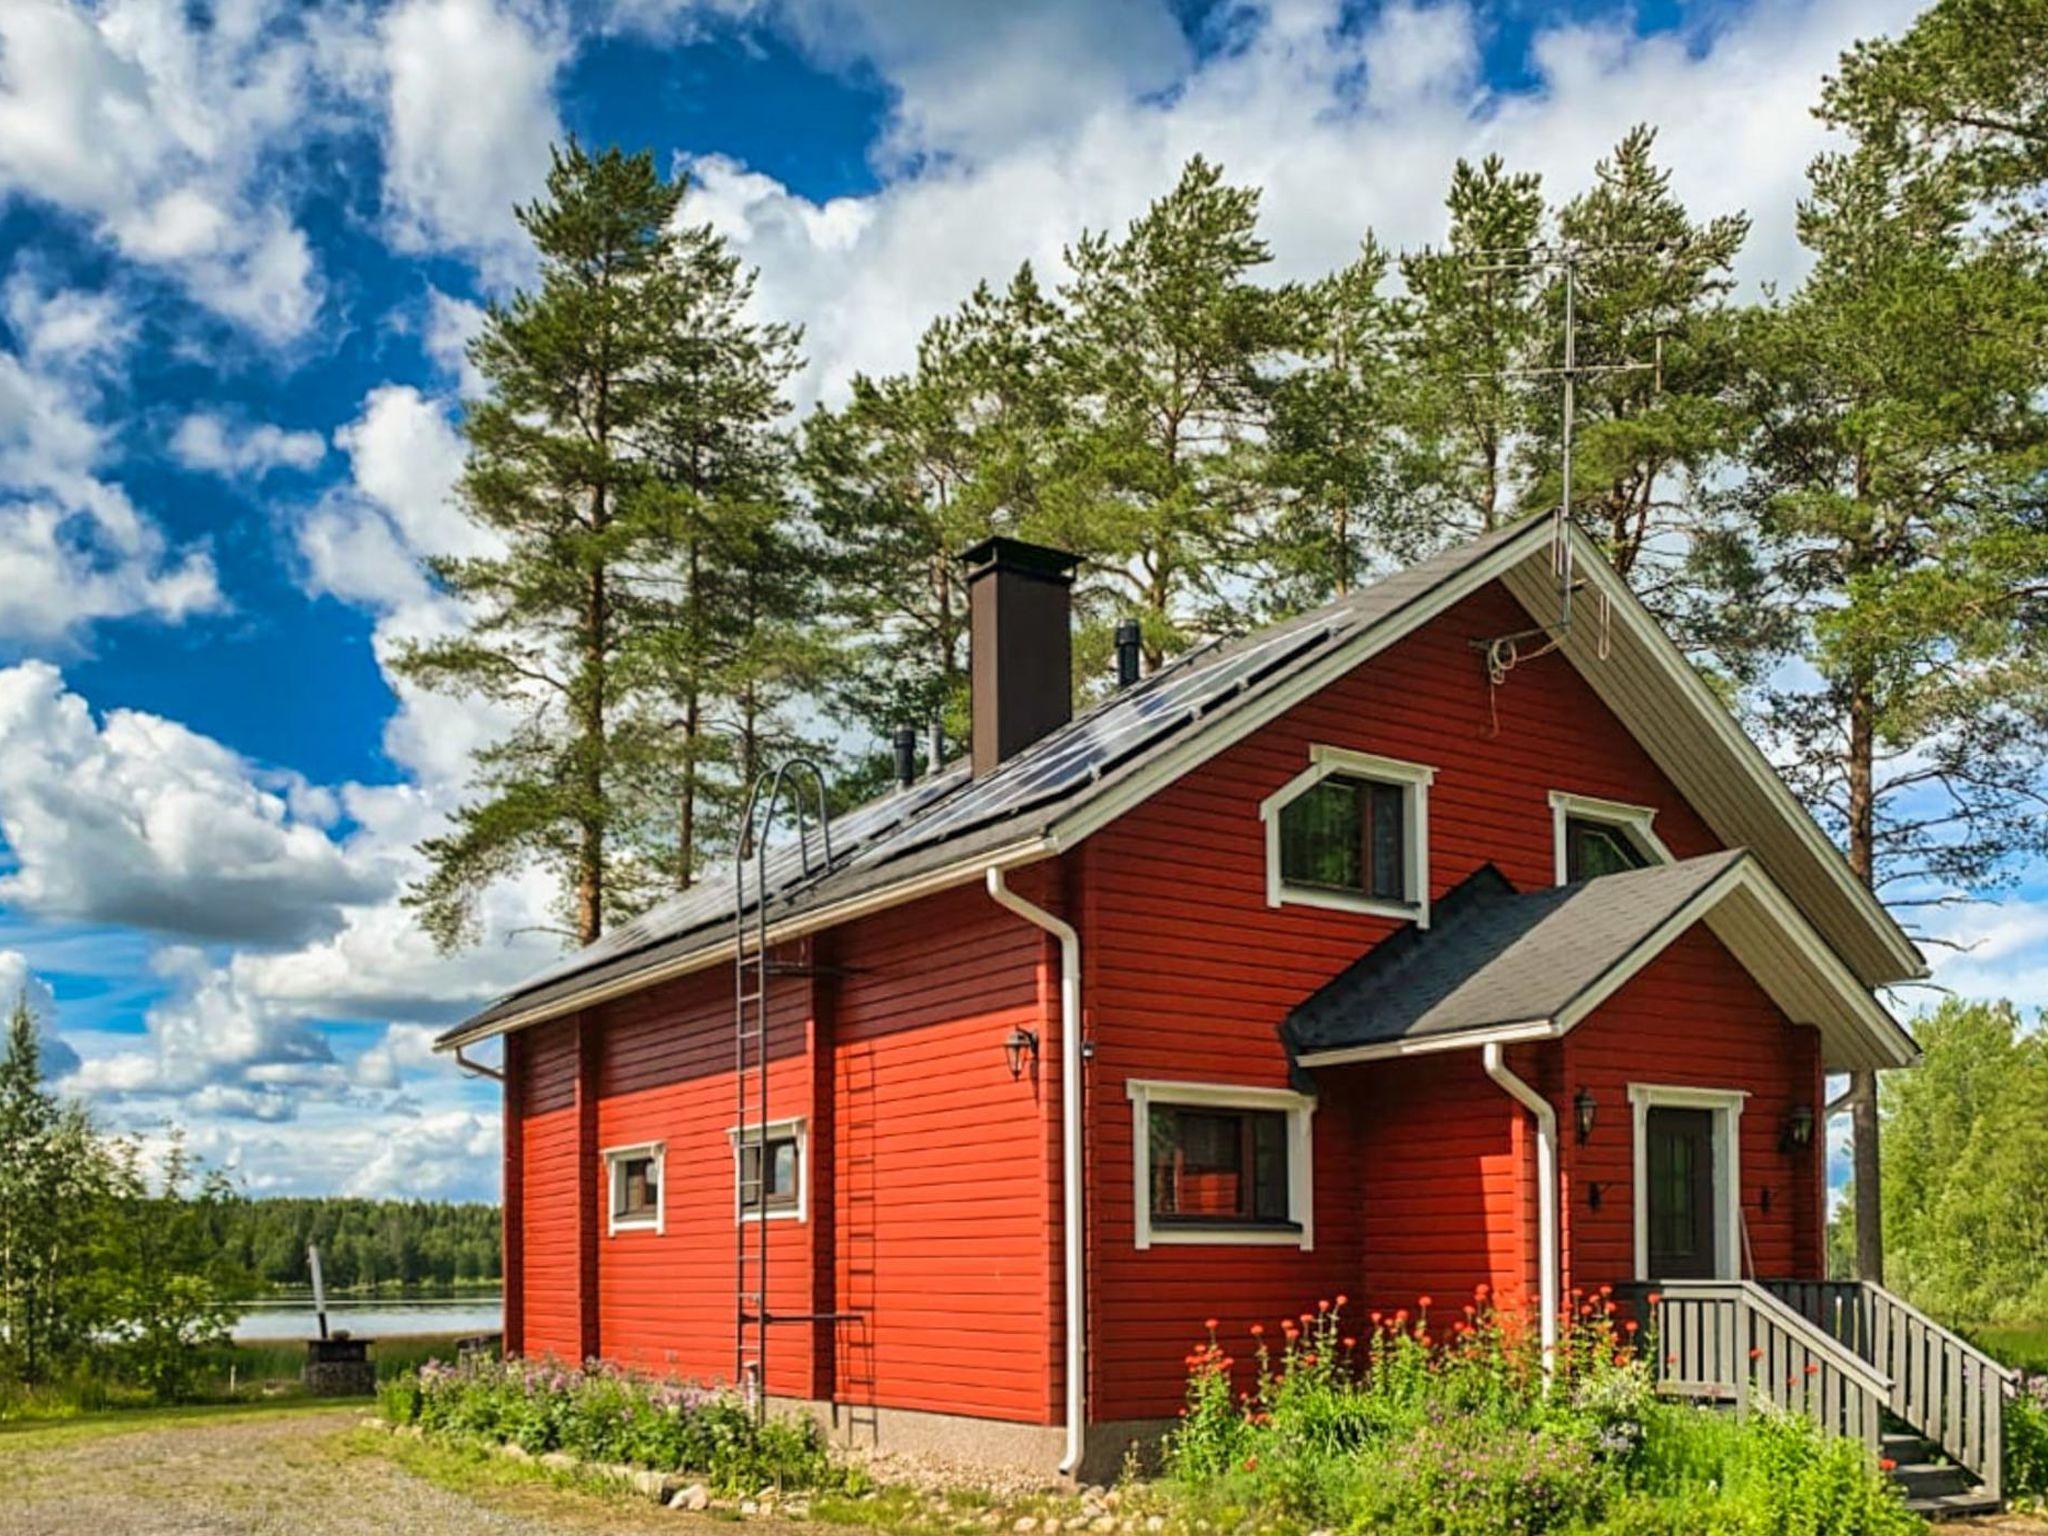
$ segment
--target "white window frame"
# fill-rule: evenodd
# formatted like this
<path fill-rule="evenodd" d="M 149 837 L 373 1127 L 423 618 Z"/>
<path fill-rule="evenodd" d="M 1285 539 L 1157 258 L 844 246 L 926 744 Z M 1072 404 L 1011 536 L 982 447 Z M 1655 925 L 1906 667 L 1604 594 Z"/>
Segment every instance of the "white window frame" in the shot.
<path fill-rule="evenodd" d="M 665 1206 L 667 1183 L 665 1172 L 665 1141 L 650 1141 L 606 1148 L 600 1154 L 606 1169 L 607 1235 L 634 1232 L 651 1232 L 661 1235 L 665 1230 Z M 625 1162 L 644 1158 L 653 1161 L 656 1178 L 656 1200 L 653 1216 L 623 1216 L 619 1215 Z"/>
<path fill-rule="evenodd" d="M 1309 1251 L 1314 1247 L 1312 1122 L 1317 1098 L 1288 1089 L 1161 1080 L 1126 1079 L 1126 1092 L 1133 1109 L 1134 1245 L 1139 1250 L 1168 1245 L 1283 1246 Z M 1287 1115 L 1288 1182 L 1288 1229 L 1254 1226 L 1154 1226 L 1151 1217 L 1150 1109 L 1154 1104 L 1208 1108 L 1281 1111 Z"/>
<path fill-rule="evenodd" d="M 1269 907 L 1296 904 L 1411 920 L 1424 929 L 1429 926 L 1428 794 L 1436 772 L 1434 767 L 1323 744 L 1310 746 L 1310 765 L 1260 803 L 1259 813 L 1266 830 L 1267 895 Z M 1403 790 L 1406 899 L 1398 902 L 1364 894 L 1285 883 L 1281 871 L 1280 810 L 1325 779 L 1340 774 L 1392 784 Z"/>
<path fill-rule="evenodd" d="M 1651 1107 L 1707 1109 L 1713 1113 L 1713 1156 L 1718 1208 L 1715 1219 L 1715 1279 L 1740 1280 L 1743 1256 L 1742 1205 L 1740 1178 L 1740 1121 L 1748 1091 L 1631 1082 L 1627 1087 L 1632 1111 L 1633 1149 L 1634 1272 L 1638 1282 L 1662 1278 L 1649 1274 L 1647 1151 L 1647 1120 Z"/>
<path fill-rule="evenodd" d="M 1575 819 L 1599 824 L 1620 832 L 1651 864 L 1671 864 L 1675 857 L 1653 829 L 1656 808 L 1603 799 L 1554 789 L 1549 795 L 1553 823 L 1554 881 L 1558 886 L 1568 883 L 1569 862 L 1566 824 Z"/>
<path fill-rule="evenodd" d="M 810 1166 L 807 1121 L 800 1116 L 767 1122 L 759 1127 L 749 1129 L 743 1142 L 739 1126 L 729 1127 L 727 1133 L 732 1148 L 734 1213 L 736 1222 L 777 1221 L 805 1222 L 808 1217 L 808 1195 Z M 796 1202 L 793 1207 L 759 1212 L 742 1210 L 740 1147 L 791 1137 L 796 1143 L 797 1171 Z"/>

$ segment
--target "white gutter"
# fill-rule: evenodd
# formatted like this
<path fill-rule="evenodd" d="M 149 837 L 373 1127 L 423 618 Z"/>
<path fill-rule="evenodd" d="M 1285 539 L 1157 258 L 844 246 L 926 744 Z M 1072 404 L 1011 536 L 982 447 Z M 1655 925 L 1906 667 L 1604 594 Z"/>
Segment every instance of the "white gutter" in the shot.
<path fill-rule="evenodd" d="M 1540 1338 L 1546 1375 L 1553 1371 L 1559 1309 L 1560 1277 L 1558 1231 L 1557 1119 L 1555 1109 L 1529 1084 L 1506 1067 L 1501 1043 L 1487 1042 L 1482 1052 L 1484 1072 L 1501 1088 L 1531 1112 L 1537 1122 L 1539 1287 Z"/>
<path fill-rule="evenodd" d="M 1080 938 L 1072 925 L 1009 890 L 1001 865 L 990 865 L 985 876 L 987 892 L 995 902 L 1058 939 L 1061 947 L 1062 1189 L 1063 1223 L 1066 1408 L 1066 1449 L 1058 1470 L 1066 1476 L 1077 1473 L 1084 1449 L 1085 1408 L 1086 1319 L 1082 1269 L 1084 1233 L 1084 1187 L 1081 1175 L 1082 1143 L 1082 1060 Z"/>

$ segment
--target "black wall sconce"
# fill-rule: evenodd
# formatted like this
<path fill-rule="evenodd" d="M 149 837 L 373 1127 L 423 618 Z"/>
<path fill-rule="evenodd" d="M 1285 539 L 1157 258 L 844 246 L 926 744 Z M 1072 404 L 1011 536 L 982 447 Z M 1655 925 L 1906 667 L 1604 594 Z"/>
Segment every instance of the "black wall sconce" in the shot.
<path fill-rule="evenodd" d="M 1573 1107 L 1578 1142 L 1583 1145 L 1589 1138 L 1594 1127 L 1597 1107 L 1595 1097 L 1589 1088 L 1582 1085 L 1574 1096 Z"/>
<path fill-rule="evenodd" d="M 1020 1027 L 1013 1030 L 1004 1042 L 1004 1050 L 1012 1080 L 1020 1078 L 1029 1058 L 1029 1063 L 1035 1066 L 1038 1056 L 1038 1036 L 1033 1032 Z"/>
<path fill-rule="evenodd" d="M 1789 1152 L 1796 1149 L 1803 1150 L 1812 1144 L 1815 1122 L 1814 1112 L 1810 1104 L 1800 1103 L 1792 1108 L 1781 1129 L 1780 1152 Z"/>
<path fill-rule="evenodd" d="M 1772 1192 L 1770 1186 L 1764 1186 L 1761 1191 L 1760 1202 L 1761 1211 L 1765 1214 L 1769 1214 L 1772 1206 Z"/>
<path fill-rule="evenodd" d="M 1603 1198 L 1603 1183 L 1596 1181 L 1589 1181 L 1587 1185 L 1587 1196 L 1589 1209 L 1596 1211 L 1601 1209 Z"/>

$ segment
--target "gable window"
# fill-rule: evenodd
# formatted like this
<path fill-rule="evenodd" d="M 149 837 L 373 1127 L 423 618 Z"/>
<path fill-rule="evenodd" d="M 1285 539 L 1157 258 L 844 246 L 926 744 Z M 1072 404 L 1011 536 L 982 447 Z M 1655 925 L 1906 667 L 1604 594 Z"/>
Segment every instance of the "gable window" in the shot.
<path fill-rule="evenodd" d="M 640 1230 L 662 1231 L 664 1223 L 663 1182 L 664 1145 L 658 1142 L 612 1149 L 603 1153 L 607 1167 L 610 1233 Z"/>
<path fill-rule="evenodd" d="M 1133 1111 L 1136 1246 L 1173 1243 L 1265 1243 L 1311 1248 L 1310 1120 L 1315 1099 L 1287 1090 L 1133 1080 L 1126 1084 Z"/>
<path fill-rule="evenodd" d="M 739 1219 L 804 1219 L 806 1204 L 806 1161 L 807 1139 L 803 1120 L 784 1120 L 748 1132 L 744 1139 L 735 1131 L 731 1133 L 735 1156 L 735 1207 Z"/>
<path fill-rule="evenodd" d="M 1672 861 L 1672 855 L 1652 829 L 1655 809 L 1556 791 L 1549 795 L 1553 814 L 1556 883 L 1565 884 Z"/>
<path fill-rule="evenodd" d="M 1434 771 L 1425 766 L 1318 744 L 1310 750 L 1310 766 L 1261 804 L 1267 831 L 1269 904 L 1299 903 L 1415 919 L 1427 925 L 1427 791 Z"/>

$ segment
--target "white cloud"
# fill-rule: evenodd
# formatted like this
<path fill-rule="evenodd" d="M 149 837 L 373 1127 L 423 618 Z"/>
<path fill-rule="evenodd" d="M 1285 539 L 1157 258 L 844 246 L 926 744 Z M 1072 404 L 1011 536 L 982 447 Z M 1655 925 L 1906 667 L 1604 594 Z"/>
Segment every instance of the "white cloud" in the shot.
<path fill-rule="evenodd" d="M 258 479 L 282 467 L 306 473 L 318 467 L 326 454 L 326 441 L 318 432 L 284 429 L 270 423 L 236 423 L 216 413 L 200 411 L 183 417 L 169 443 L 172 455 L 184 466 L 226 477 Z"/>
<path fill-rule="evenodd" d="M 306 239 L 274 192 L 258 190 L 270 156 L 316 121 L 334 61 L 323 56 L 320 28 L 292 25 L 274 6 L 242 0 L 201 11 L 172 0 L 110 0 L 91 6 L 55 0 L 12 0 L 0 9 L 0 191 L 52 203 L 89 220 L 125 257 L 164 270 L 202 304 L 272 343 L 290 340 L 306 330 L 320 306 L 320 287 Z"/>
<path fill-rule="evenodd" d="M 1965 998 L 2013 1001 L 2030 1017 L 2048 1007 L 2048 884 L 2041 869 L 2035 869 L 2017 897 L 2003 902 L 1977 902 L 1945 909 L 1929 923 L 1934 936 L 1943 942 L 1926 946 L 1934 984 Z"/>
<path fill-rule="evenodd" d="M 120 486 L 103 477 L 102 467 L 115 451 L 107 430 L 95 419 L 103 377 L 117 362 L 129 330 L 112 296 L 44 289 L 24 266 L 10 276 L 4 295 L 5 314 L 16 345 L 0 352 L 0 640 L 50 645 L 66 642 L 94 621 L 139 615 L 171 623 L 220 605 L 212 559 L 201 548 L 173 552 L 157 524 L 137 509 Z"/>
<path fill-rule="evenodd" d="M 1085 227 L 1119 227 L 1171 185 L 1183 160 L 1198 151 L 1221 162 L 1233 180 L 1263 187 L 1262 226 L 1275 251 L 1273 278 L 1313 275 L 1348 259 L 1368 227 L 1396 246 L 1441 238 L 1443 197 L 1455 158 L 1500 151 L 1514 167 L 1542 172 L 1554 197 L 1588 184 L 1594 161 L 1639 120 L 1659 126 L 1659 154 L 1695 215 L 1747 209 L 1757 226 L 1741 270 L 1751 282 L 1797 273 L 1793 219 L 1807 160 L 1826 140 L 1810 112 L 1822 78 L 1848 43 L 1910 15 L 1911 0 L 1820 0 L 1798 7 L 1753 7 L 1702 31 L 1637 37 L 1631 18 L 1539 29 L 1531 48 L 1536 86 L 1504 94 L 1486 85 L 1480 66 L 1483 22 L 1464 4 L 1389 4 L 1362 22 L 1338 0 L 1278 0 L 1225 13 L 1226 44 L 1177 72 L 1169 89 L 1143 89 L 1171 66 L 1170 52 L 1139 45 L 1099 77 L 1060 42 L 1095 24 L 1058 6 L 1037 21 L 1044 40 L 1003 54 L 1001 88 L 986 96 L 973 66 L 985 56 L 968 7 L 949 55 L 943 28 L 921 43 L 888 44 L 881 19 L 864 24 L 879 65 L 900 94 L 888 151 L 902 172 L 873 194 L 817 203 L 712 152 L 688 161 L 701 184 L 685 216 L 713 221 L 762 272 L 762 308 L 805 324 L 814 391 L 832 397 L 854 371 L 902 368 L 927 321 L 985 278 L 1002 280 L 1023 258 L 1057 274 L 1061 247 Z M 1100 97 L 1019 119 L 1011 98 L 1058 101 L 1075 70 Z M 803 38 L 811 19 L 864 9 L 852 3 L 770 8 Z M 986 102 L 986 134 L 972 115 Z"/>
<path fill-rule="evenodd" d="M 430 290 L 428 314 L 424 343 L 429 356 L 440 370 L 454 380 L 463 399 L 477 399 L 486 393 L 486 382 L 467 356 L 469 344 L 482 328 L 486 314 L 481 306 L 435 289 Z"/>
<path fill-rule="evenodd" d="M 512 206 L 534 196 L 548 167 L 548 147 L 563 137 L 553 98 L 554 75 L 567 55 L 568 41 L 538 8 L 488 0 L 400 0 L 384 19 L 381 31 L 385 85 L 385 199 L 394 237 L 407 249 L 456 251 L 477 258 L 487 277 L 501 282 L 523 274 L 526 261 Z"/>
<path fill-rule="evenodd" d="M 307 822 L 287 780 L 265 780 L 249 764 L 211 740 L 163 718 L 132 710 L 111 710 L 100 723 L 50 664 L 31 661 L 0 671 L 0 827 L 17 867 L 0 881 L 0 900 L 41 917 L 124 924 L 177 935 L 260 944 L 294 943 L 340 927 L 340 904 L 372 899 L 388 891 L 392 875 L 372 861 L 351 857 L 321 826 Z"/>

